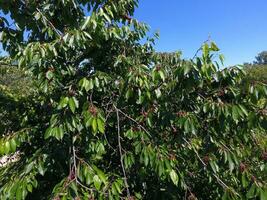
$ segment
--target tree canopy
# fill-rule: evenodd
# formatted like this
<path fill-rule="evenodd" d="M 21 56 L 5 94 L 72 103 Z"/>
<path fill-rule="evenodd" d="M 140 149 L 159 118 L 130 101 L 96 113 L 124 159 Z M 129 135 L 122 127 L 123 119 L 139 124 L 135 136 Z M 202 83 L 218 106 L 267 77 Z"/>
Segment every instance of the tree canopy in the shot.
<path fill-rule="evenodd" d="M 70 0 L 14 1 L 0 1 L 0 10 L 12 17 L 15 27 L 3 16 L 1 17 L 0 38 L 4 48 L 20 68 L 29 70 L 37 84 L 37 89 L 26 98 L 20 99 L 17 112 L 16 126 L 1 124 L 4 131 L 0 137 L 0 155 L 8 155 L 19 151 L 19 160 L 0 169 L 0 199 L 7 199 L 129 199 L 259 199 L 264 200 L 267 196 L 267 116 L 266 103 L 267 89 L 265 84 L 243 83 L 244 71 L 237 67 L 219 70 L 223 60 L 223 56 L 216 57 L 219 49 L 214 42 L 204 43 L 201 48 L 202 54 L 189 61 L 182 60 L 179 53 L 169 55 L 155 53 L 153 45 L 157 36 L 147 39 L 148 26 L 134 18 L 134 11 L 138 4 L 138 0 Z M 1 100 L 1 111 L 8 109 L 5 105 L 8 100 Z"/>
<path fill-rule="evenodd" d="M 256 60 L 255 64 L 264 65 L 266 65 L 267 63 L 267 51 L 263 51 L 256 56 Z"/>
<path fill-rule="evenodd" d="M 246 79 L 247 80 L 251 82 L 251 83 L 255 83 L 260 82 L 267 84 L 267 65 L 263 65 L 249 64 L 250 65 L 245 65 L 245 68 L 244 68 L 247 74 Z"/>

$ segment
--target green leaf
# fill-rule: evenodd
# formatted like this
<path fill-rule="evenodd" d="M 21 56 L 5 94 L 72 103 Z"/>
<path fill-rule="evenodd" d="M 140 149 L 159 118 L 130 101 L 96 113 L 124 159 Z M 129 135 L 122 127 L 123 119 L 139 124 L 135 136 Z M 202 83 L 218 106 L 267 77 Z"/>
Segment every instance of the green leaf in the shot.
<path fill-rule="evenodd" d="M 240 108 L 245 115 L 248 116 L 248 113 L 245 107 L 241 105 L 239 105 Z"/>
<path fill-rule="evenodd" d="M 54 77 L 54 73 L 53 72 L 49 70 L 50 71 L 46 72 L 46 77 L 49 81 L 50 80 Z"/>
<path fill-rule="evenodd" d="M 214 51 L 219 51 L 220 50 L 214 42 L 211 42 L 211 50 Z"/>
<path fill-rule="evenodd" d="M 219 58 L 222 64 L 224 64 L 225 57 L 223 57 L 225 56 L 221 54 L 220 53 Z"/>
<path fill-rule="evenodd" d="M 247 187 L 249 183 L 246 178 L 245 174 L 242 174 L 241 180 L 242 184 L 242 185 L 245 189 Z"/>
<path fill-rule="evenodd" d="M 100 133 L 104 133 L 105 131 L 104 122 L 101 118 L 97 118 L 97 126 Z"/>
<path fill-rule="evenodd" d="M 235 122 L 236 121 L 237 122 L 239 118 L 239 114 L 238 109 L 235 105 L 232 107 L 232 116 Z"/>
<path fill-rule="evenodd" d="M 59 109 L 64 108 L 68 105 L 69 99 L 68 97 L 62 97 L 59 103 L 58 108 Z"/>
<path fill-rule="evenodd" d="M 98 176 L 103 183 L 106 184 L 107 184 L 107 178 L 103 171 L 99 169 L 96 170 Z"/>
<path fill-rule="evenodd" d="M 77 107 L 78 108 L 79 107 L 78 100 L 74 97 L 72 97 L 70 98 L 68 104 L 69 102 L 69 106 L 72 112 L 74 113 Z"/>
<path fill-rule="evenodd" d="M 147 118 L 147 123 L 151 128 L 152 126 L 152 118 L 153 117 L 149 116 Z"/>
<path fill-rule="evenodd" d="M 128 89 L 125 95 L 126 99 L 129 99 L 133 94 L 133 93 L 132 89 Z"/>
<path fill-rule="evenodd" d="M 260 200 L 267 200 L 267 189 L 263 190 L 265 189 L 261 189 L 260 194 Z"/>
<path fill-rule="evenodd" d="M 94 133 L 98 132 L 97 131 L 97 119 L 95 118 L 93 118 L 92 123 L 92 128 Z"/>
<path fill-rule="evenodd" d="M 43 163 L 39 163 L 37 167 L 39 174 L 42 174 L 40 175 L 44 176 L 45 172 L 44 168 Z"/>
<path fill-rule="evenodd" d="M 9 141 L 6 141 L 5 144 L 5 154 L 8 154 L 10 151 L 10 147 L 11 149 Z"/>
<path fill-rule="evenodd" d="M 79 86 L 82 88 L 84 88 L 86 92 L 87 92 L 92 89 L 93 89 L 93 83 L 92 79 L 88 80 L 85 78 L 84 78 L 79 81 Z"/>
<path fill-rule="evenodd" d="M 187 118 L 184 123 L 184 129 L 186 133 L 189 133 L 190 131 L 190 120 Z"/>
<path fill-rule="evenodd" d="M 175 185 L 177 186 L 178 185 L 178 181 L 179 179 L 177 173 L 176 174 L 175 170 L 172 169 L 170 172 L 170 177 L 172 181 L 174 184 Z"/>
<path fill-rule="evenodd" d="M 111 19 L 109 17 L 106 13 L 103 13 L 103 15 L 108 22 L 111 23 Z"/>
<path fill-rule="evenodd" d="M 6 154 L 5 153 L 5 146 L 3 142 L 3 141 L 0 140 L 0 155 Z"/>
<path fill-rule="evenodd" d="M 20 187 L 18 187 L 16 191 L 16 200 L 21 200 L 22 198 L 22 188 Z"/>
<path fill-rule="evenodd" d="M 52 134 L 52 128 L 50 127 L 48 128 L 47 128 L 45 133 L 44 138 L 47 139 L 52 136 L 51 132 Z"/>
<path fill-rule="evenodd" d="M 42 17 L 41 16 L 40 12 L 36 12 L 34 16 L 36 20 L 38 20 Z"/>
<path fill-rule="evenodd" d="M 57 139 L 58 140 L 62 140 L 63 136 L 64 136 L 64 132 L 62 127 L 60 127 L 62 126 L 58 127 L 55 129 L 56 133 L 55 136 Z"/>
<path fill-rule="evenodd" d="M 212 162 L 209 162 L 212 169 L 214 173 L 217 173 L 219 170 L 219 168 L 216 162 L 214 161 L 210 161 Z"/>
<path fill-rule="evenodd" d="M 205 43 L 202 47 L 203 55 L 205 59 L 208 55 L 209 53 L 209 47 L 207 43 Z"/>
<path fill-rule="evenodd" d="M 76 183 L 75 182 L 71 182 L 70 187 L 73 191 L 76 196 L 78 196 L 78 188 Z"/>
<path fill-rule="evenodd" d="M 116 182 L 114 182 L 115 187 L 119 194 L 123 193 L 122 192 L 119 184 L 116 180 Z"/>
<path fill-rule="evenodd" d="M 85 23 L 83 24 L 81 29 L 83 30 L 86 29 L 86 28 L 88 25 L 90 21 L 91 17 L 90 16 L 85 18 L 87 19 L 83 22 Z"/>
<path fill-rule="evenodd" d="M 94 185 L 97 190 L 99 191 L 101 187 L 101 183 L 102 185 L 101 180 L 98 175 L 95 175 L 93 178 Z"/>
<path fill-rule="evenodd" d="M 33 188 L 31 184 L 27 184 L 27 189 L 29 192 L 33 192 L 32 191 Z"/>
<path fill-rule="evenodd" d="M 155 92 L 157 98 L 160 98 L 162 94 L 160 89 L 156 89 Z"/>
<path fill-rule="evenodd" d="M 163 71 L 162 70 L 158 71 L 158 72 L 162 80 L 165 81 L 165 76 Z"/>
<path fill-rule="evenodd" d="M 191 70 L 191 66 L 188 64 L 186 64 L 183 69 L 184 73 L 184 75 L 187 75 Z"/>
<path fill-rule="evenodd" d="M 95 81 L 95 85 L 98 89 L 99 85 L 100 87 L 99 80 L 96 76 L 94 83 Z"/>
<path fill-rule="evenodd" d="M 10 142 L 10 147 L 12 152 L 15 152 L 17 147 L 17 146 L 16 142 L 14 138 L 12 138 Z"/>
<path fill-rule="evenodd" d="M 255 191 L 256 187 L 255 184 L 252 184 L 252 185 L 246 195 L 246 196 L 248 199 L 256 197 L 255 196 Z"/>

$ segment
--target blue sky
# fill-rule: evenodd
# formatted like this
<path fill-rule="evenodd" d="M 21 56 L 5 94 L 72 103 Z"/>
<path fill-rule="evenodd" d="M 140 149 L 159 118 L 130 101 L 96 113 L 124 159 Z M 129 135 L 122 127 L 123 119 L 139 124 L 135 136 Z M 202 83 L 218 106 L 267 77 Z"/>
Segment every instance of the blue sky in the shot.
<path fill-rule="evenodd" d="M 152 32 L 160 31 L 160 38 L 156 43 L 156 50 L 169 52 L 179 50 L 183 52 L 184 58 L 191 58 L 204 41 L 211 37 L 211 40 L 215 41 L 226 58 L 225 66 L 239 64 L 246 62 L 252 62 L 257 54 L 262 51 L 267 49 L 267 0 L 139 0 L 139 6 L 135 13 L 135 18 L 150 25 Z"/>
<path fill-rule="evenodd" d="M 182 50 L 185 58 L 191 58 L 200 46 L 202 42 L 206 40 L 210 36 L 212 40 L 216 42 L 219 47 L 226 58 L 225 65 L 230 65 L 241 64 L 245 62 L 252 62 L 257 54 L 263 50 L 267 50 L 267 0 L 139 0 L 139 7 L 136 11 L 135 16 L 138 20 L 148 23 L 151 27 L 151 31 L 155 31 L 159 30 L 160 34 L 160 38 L 156 44 L 156 50 L 161 51 L 171 51 Z"/>

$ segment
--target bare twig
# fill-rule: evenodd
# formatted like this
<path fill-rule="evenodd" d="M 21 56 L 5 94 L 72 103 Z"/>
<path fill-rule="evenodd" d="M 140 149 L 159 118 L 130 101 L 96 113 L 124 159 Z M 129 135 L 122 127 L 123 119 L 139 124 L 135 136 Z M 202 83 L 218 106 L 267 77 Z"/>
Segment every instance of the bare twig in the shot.
<path fill-rule="evenodd" d="M 185 193 L 184 200 L 187 200 L 187 195 L 188 189 L 186 189 Z"/>
<path fill-rule="evenodd" d="M 73 154 L 73 158 L 74 172 L 75 178 L 77 182 L 77 173 L 76 175 L 77 171 L 76 158 L 76 152 L 74 151 L 76 151 L 74 146 L 74 144 L 72 148 Z"/>
<path fill-rule="evenodd" d="M 109 142 L 105 133 L 104 132 L 104 136 L 107 143 L 110 148 L 114 151 L 116 151 Z"/>
<path fill-rule="evenodd" d="M 124 176 L 124 180 L 126 188 L 127 194 L 127 196 L 130 200 L 131 194 L 130 196 L 129 186 L 127 180 L 127 178 L 124 165 L 123 160 L 122 148 L 121 144 L 120 133 L 120 125 L 119 110 L 115 105 L 113 105 L 116 111 L 117 119 L 117 123 L 118 139 L 118 143 L 120 156 L 120 160 L 122 169 Z"/>
<path fill-rule="evenodd" d="M 70 158 L 69 163 L 69 174 L 71 174 L 72 167 L 72 163 Z M 72 149 L 70 145 L 69 149 L 69 153 L 71 156 Z"/>

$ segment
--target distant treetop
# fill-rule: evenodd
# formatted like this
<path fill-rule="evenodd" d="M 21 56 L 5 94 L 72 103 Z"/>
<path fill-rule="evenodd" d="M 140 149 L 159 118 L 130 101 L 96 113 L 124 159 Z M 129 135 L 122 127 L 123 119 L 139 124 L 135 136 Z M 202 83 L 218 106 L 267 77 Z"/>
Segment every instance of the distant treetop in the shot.
<path fill-rule="evenodd" d="M 259 64 L 262 65 L 267 64 L 267 51 L 263 51 L 257 55 L 256 58 L 255 64 Z"/>

